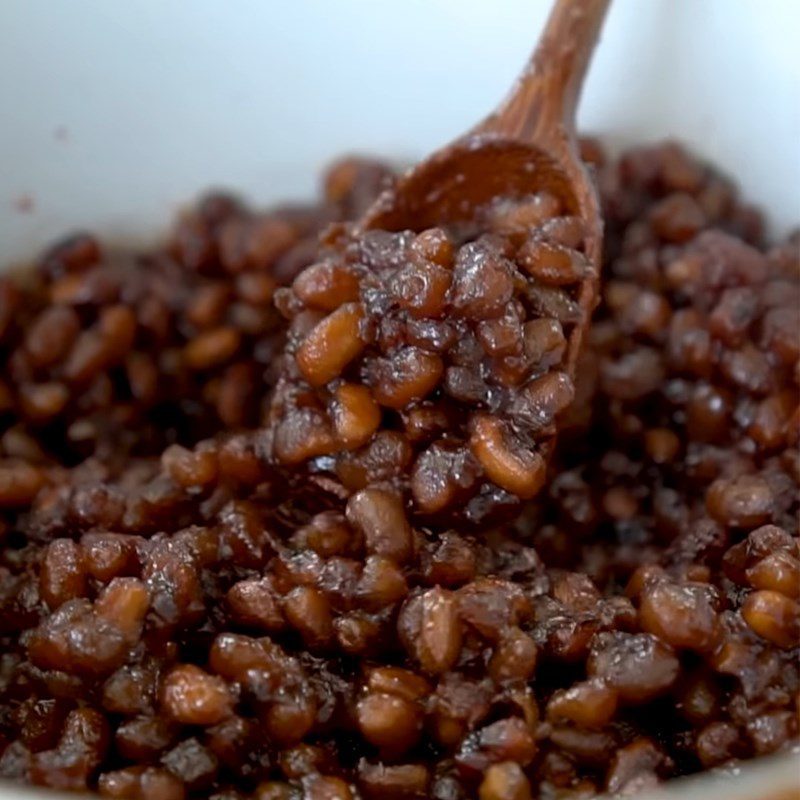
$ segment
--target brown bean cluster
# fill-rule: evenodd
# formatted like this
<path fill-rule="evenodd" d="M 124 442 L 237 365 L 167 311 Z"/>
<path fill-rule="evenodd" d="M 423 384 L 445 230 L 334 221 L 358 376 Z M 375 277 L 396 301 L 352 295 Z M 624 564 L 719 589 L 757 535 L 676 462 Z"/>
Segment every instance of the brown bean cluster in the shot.
<path fill-rule="evenodd" d="M 75 341 L 34 336 L 40 355 L 62 348 L 31 382 L 64 384 L 68 400 L 48 423 L 24 416 L 24 382 L 10 373 L 0 476 L 0 777 L 131 800 L 412 800 L 586 799 L 604 791 L 631 796 L 665 779 L 785 749 L 797 741 L 800 692 L 800 539 L 798 533 L 800 274 L 797 240 L 765 248 L 758 215 L 738 201 L 733 185 L 674 145 L 639 149 L 607 162 L 595 142 L 584 143 L 603 195 L 608 236 L 603 293 L 575 391 L 559 378 L 574 283 L 552 277 L 583 263 L 578 230 L 547 197 L 497 204 L 476 221 L 484 230 L 357 234 L 338 223 L 324 233 L 318 252 L 310 240 L 323 221 L 357 215 L 388 177 L 381 165 L 347 160 L 328 173 L 325 202 L 317 208 L 256 215 L 215 197 L 181 221 L 169 249 L 139 259 L 137 269 L 113 268 L 128 299 L 141 269 L 143 297 L 166 281 L 171 311 L 163 350 L 143 339 L 141 306 L 129 317 L 121 295 L 79 304 L 52 300 L 52 286 L 76 275 L 75 286 L 112 267 L 41 267 L 33 286 L 8 282 L 7 364 L 24 360 L 42 315 L 76 314 Z M 119 343 L 126 317 L 134 322 L 129 349 L 97 368 L 113 388 L 104 398 L 63 376 L 79 340 Z M 119 371 L 135 352 L 154 360 L 159 408 L 132 400 Z M 227 371 L 243 362 L 255 373 L 249 416 L 226 419 L 215 393 L 238 384 Z M 525 459 L 545 448 L 559 412 L 560 444 L 531 501 Z M 196 301 L 215 321 L 199 327 L 189 299 L 208 285 L 223 287 L 225 299 Z M 95 433 L 81 450 L 66 434 L 90 409 Z M 257 306 L 270 327 L 247 333 L 234 307 Z M 243 277 L 264 289 L 259 306 L 237 294 Z M 238 335 L 237 349 L 218 362 L 203 359 L 231 347 L 223 328 Z"/>
<path fill-rule="evenodd" d="M 278 372 L 285 332 L 281 317 L 272 304 L 275 288 L 288 281 L 314 258 L 318 232 L 329 222 L 362 210 L 380 187 L 388 172 L 375 163 L 346 161 L 334 166 L 326 176 L 325 197 L 317 206 L 282 207 L 258 214 L 228 194 L 210 193 L 176 222 L 165 249 L 141 254 L 106 250 L 95 237 L 81 232 L 49 248 L 21 282 L 11 277 L 0 280 L 0 413 L 4 419 L 0 450 L 4 458 L 35 464 L 51 458 L 62 464 L 73 464 L 95 455 L 107 463 L 133 455 L 156 455 L 173 442 L 192 444 L 218 431 L 255 427 L 261 420 L 262 406 Z M 34 493 L 37 481 L 32 473 L 20 471 L 15 479 L 0 480 L 0 504 L 24 504 Z"/>
<path fill-rule="evenodd" d="M 578 288 L 594 269 L 583 253 L 582 222 L 568 215 L 554 196 L 544 193 L 518 199 L 499 201 L 478 212 L 473 224 L 463 230 L 428 229 L 422 232 L 351 231 L 343 225 L 327 231 L 319 259 L 296 277 L 290 288 L 279 290 L 275 301 L 290 321 L 285 368 L 273 402 L 275 459 L 282 465 L 306 468 L 337 483 L 345 494 L 378 482 L 408 490 L 414 511 L 430 522 L 457 521 L 484 525 L 502 511 L 536 495 L 545 482 L 546 462 L 558 415 L 571 403 L 575 389 L 565 366 L 568 336 L 585 314 L 577 300 Z"/>

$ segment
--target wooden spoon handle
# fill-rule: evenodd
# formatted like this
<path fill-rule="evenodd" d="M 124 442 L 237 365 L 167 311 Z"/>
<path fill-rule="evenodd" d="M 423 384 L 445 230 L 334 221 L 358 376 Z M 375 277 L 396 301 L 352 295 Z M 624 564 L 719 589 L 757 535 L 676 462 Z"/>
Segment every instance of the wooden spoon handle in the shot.
<path fill-rule="evenodd" d="M 611 0 L 557 0 L 537 45 L 511 92 L 494 113 L 478 126 L 474 133 L 492 134 L 531 143 L 552 141 L 574 135 L 576 107 L 585 74 L 606 13 Z"/>

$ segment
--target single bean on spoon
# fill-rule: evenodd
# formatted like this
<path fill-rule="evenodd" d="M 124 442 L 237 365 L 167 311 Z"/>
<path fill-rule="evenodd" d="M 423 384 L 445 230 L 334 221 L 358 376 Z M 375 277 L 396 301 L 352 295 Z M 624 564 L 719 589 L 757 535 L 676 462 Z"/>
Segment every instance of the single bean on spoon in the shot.
<path fill-rule="evenodd" d="M 360 221 L 363 229 L 417 230 L 469 220 L 478 208 L 498 197 L 513 198 L 545 191 L 556 195 L 571 214 L 581 217 L 586 234 L 585 252 L 594 269 L 585 275 L 579 295 L 580 306 L 585 310 L 586 323 L 596 302 L 602 246 L 602 223 L 597 192 L 579 156 L 575 125 L 576 109 L 582 85 L 610 0 L 557 0 L 537 45 L 508 96 L 497 109 L 470 131 L 415 166 L 374 202 Z M 577 326 L 572 330 L 568 345 L 567 368 L 572 376 L 586 326 Z"/>

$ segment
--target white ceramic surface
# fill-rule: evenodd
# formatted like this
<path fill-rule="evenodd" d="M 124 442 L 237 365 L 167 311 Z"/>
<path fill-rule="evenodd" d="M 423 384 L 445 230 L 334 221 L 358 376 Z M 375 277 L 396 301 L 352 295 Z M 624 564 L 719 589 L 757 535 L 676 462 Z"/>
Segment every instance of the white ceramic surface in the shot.
<path fill-rule="evenodd" d="M 177 207 L 210 185 L 231 187 L 260 202 L 311 195 L 319 169 L 336 154 L 352 150 L 412 159 L 451 139 L 496 103 L 524 59 L 548 10 L 545 0 L 138 0 L 0 0 L 0 266 L 26 260 L 50 238 L 74 227 L 90 227 L 112 238 L 153 238 Z M 615 0 L 586 90 L 581 112 L 582 128 L 621 143 L 677 136 L 734 174 L 748 196 L 767 207 L 778 234 L 800 223 L 800 2 L 796 0 Z M 785 760 L 745 768 L 741 780 L 719 786 L 712 777 L 670 790 L 670 798 L 765 800 L 783 786 L 785 800 L 800 795 L 797 761 Z M 24 796 L 15 786 L 0 792 L 0 800 Z"/>
<path fill-rule="evenodd" d="M 0 0 L 0 265 L 28 257 L 49 238 L 75 226 L 90 227 L 112 236 L 141 237 L 163 229 L 174 208 L 211 184 L 233 186 L 259 202 L 310 195 L 320 167 L 341 151 L 356 150 L 414 159 L 450 139 L 489 109 L 502 95 L 530 49 L 549 5 L 543 0 L 159 0 Z M 624 142 L 678 136 L 734 173 L 752 198 L 768 206 L 779 231 L 800 221 L 800 2 L 796 0 L 615 0 L 587 88 L 581 115 L 583 127 Z"/>

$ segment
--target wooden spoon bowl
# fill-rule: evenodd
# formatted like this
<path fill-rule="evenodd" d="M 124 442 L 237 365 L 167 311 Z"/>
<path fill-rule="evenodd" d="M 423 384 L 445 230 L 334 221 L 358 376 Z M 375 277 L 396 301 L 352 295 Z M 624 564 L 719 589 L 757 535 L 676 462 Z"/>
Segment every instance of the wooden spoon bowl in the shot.
<path fill-rule="evenodd" d="M 585 329 L 597 299 L 603 228 L 596 188 L 579 156 L 575 127 L 575 111 L 583 79 L 610 0 L 557 0 L 538 44 L 512 90 L 500 107 L 473 129 L 411 169 L 395 185 L 380 196 L 359 223 L 363 229 L 408 230 L 420 231 L 436 225 L 448 225 L 472 219 L 476 209 L 499 197 L 511 199 L 545 191 L 557 196 L 568 213 L 581 217 L 585 232 L 585 253 L 592 267 L 584 278 L 577 297 L 584 312 L 584 324 L 575 326 L 570 335 L 565 367 L 573 375 Z"/>
<path fill-rule="evenodd" d="M 596 300 L 603 227 L 595 189 L 579 157 L 573 117 L 580 85 L 609 0 L 557 0 L 540 43 L 507 100 L 486 120 L 406 174 L 370 208 L 355 229 L 342 228 L 323 261 L 298 276 L 284 308 L 313 328 L 299 336 L 295 355 L 273 398 L 274 442 L 276 461 L 293 466 L 310 462 L 320 485 L 345 497 L 369 484 L 391 482 L 409 494 L 413 511 L 429 524 L 485 526 L 512 515 L 543 488 L 560 415 L 574 399 L 574 373 L 584 331 Z M 548 239 L 545 225 L 561 217 L 563 240 Z"/>

